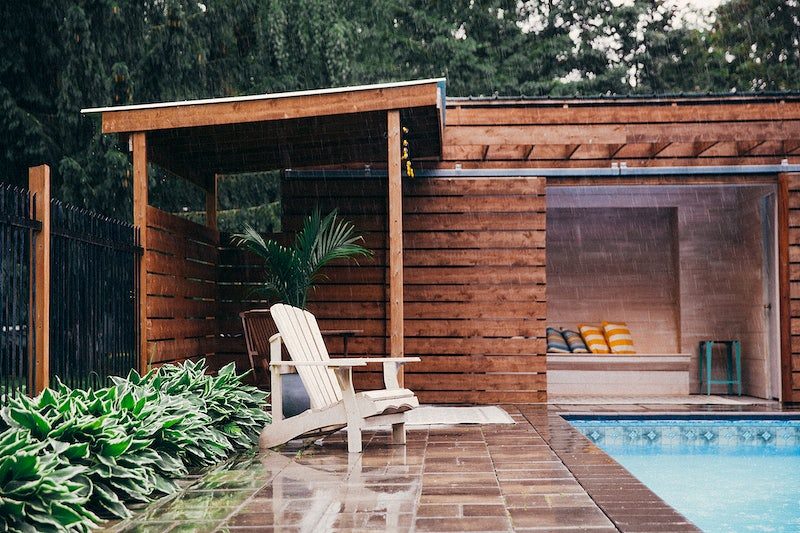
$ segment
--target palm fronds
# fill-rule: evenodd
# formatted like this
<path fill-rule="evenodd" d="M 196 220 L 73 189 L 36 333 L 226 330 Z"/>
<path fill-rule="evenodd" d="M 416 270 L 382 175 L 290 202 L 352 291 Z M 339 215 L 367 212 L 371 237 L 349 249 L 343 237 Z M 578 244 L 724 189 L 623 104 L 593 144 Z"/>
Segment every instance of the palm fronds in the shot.
<path fill-rule="evenodd" d="M 372 257 L 372 252 L 360 244 L 364 238 L 356 234 L 353 224 L 339 218 L 337 209 L 323 217 L 317 208 L 304 222 L 301 231 L 296 234 L 292 247 L 286 247 L 271 239 L 265 239 L 249 225 L 245 227 L 244 232 L 233 236 L 235 244 L 254 253 L 265 261 L 266 276 L 262 287 L 269 297 L 294 306 L 305 308 L 308 292 L 322 277 L 322 268 L 336 259 L 353 259 L 355 262 L 357 257 Z"/>

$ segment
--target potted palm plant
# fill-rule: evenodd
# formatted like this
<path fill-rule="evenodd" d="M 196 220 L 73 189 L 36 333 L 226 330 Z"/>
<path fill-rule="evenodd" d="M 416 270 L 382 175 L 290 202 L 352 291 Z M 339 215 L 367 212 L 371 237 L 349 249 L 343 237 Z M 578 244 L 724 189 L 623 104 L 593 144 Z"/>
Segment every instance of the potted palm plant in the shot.
<path fill-rule="evenodd" d="M 272 239 L 266 239 L 250 226 L 245 226 L 244 232 L 233 236 L 236 245 L 252 252 L 264 260 L 265 275 L 261 287 L 256 290 L 271 302 L 284 303 L 301 308 L 306 308 L 308 294 L 324 276 L 322 268 L 335 260 L 351 260 L 357 263 L 358 257 L 372 257 L 373 253 L 362 245 L 363 237 L 356 234 L 353 224 L 338 217 L 337 209 L 324 216 L 315 208 L 311 215 L 306 218 L 292 245 L 285 246 Z M 309 398 L 297 374 L 282 375 L 284 416 L 293 416 L 309 408 Z"/>

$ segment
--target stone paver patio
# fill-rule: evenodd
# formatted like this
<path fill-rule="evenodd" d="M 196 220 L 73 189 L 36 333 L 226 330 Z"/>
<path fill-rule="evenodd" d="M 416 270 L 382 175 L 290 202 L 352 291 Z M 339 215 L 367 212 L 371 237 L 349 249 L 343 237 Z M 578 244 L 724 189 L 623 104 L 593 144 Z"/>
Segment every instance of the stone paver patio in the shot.
<path fill-rule="evenodd" d="M 517 424 L 410 428 L 407 447 L 390 445 L 389 431 L 365 434 L 365 453 L 348 455 L 343 431 L 325 438 L 323 446 L 288 447 L 278 452 L 260 452 L 198 479 L 176 496 L 154 504 L 131 520 L 111 529 L 118 532 L 305 531 L 591 531 L 596 532 L 697 531 L 697 529 L 559 416 L 565 411 L 607 411 L 582 404 L 578 410 L 566 406 L 523 405 L 505 407 Z M 676 405 L 615 406 L 615 411 L 677 411 Z M 691 406 L 691 411 L 742 410 L 716 406 Z M 774 410 L 770 405 L 747 408 L 751 410 Z"/>

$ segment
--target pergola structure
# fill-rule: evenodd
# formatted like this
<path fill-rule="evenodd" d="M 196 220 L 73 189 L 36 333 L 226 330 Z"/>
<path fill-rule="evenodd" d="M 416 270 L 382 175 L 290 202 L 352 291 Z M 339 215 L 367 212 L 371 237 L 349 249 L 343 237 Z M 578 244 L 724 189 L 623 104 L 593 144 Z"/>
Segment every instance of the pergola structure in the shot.
<path fill-rule="evenodd" d="M 101 113 L 103 133 L 127 136 L 133 160 L 133 186 L 134 222 L 140 229 L 141 245 L 145 251 L 140 276 L 139 293 L 142 369 L 148 364 L 148 338 L 155 327 L 148 319 L 156 305 L 148 299 L 156 283 L 150 275 L 151 265 L 164 263 L 163 257 L 147 255 L 154 245 L 149 234 L 153 224 L 180 228 L 180 221 L 160 222 L 164 214 L 148 209 L 148 164 L 153 163 L 200 186 L 206 193 L 207 226 L 216 231 L 217 179 L 218 175 L 279 169 L 374 163 L 388 168 L 388 264 L 390 353 L 394 356 L 403 356 L 403 282 L 401 128 L 407 128 L 406 139 L 414 146 L 415 158 L 441 158 L 444 121 L 445 79 L 429 79 L 415 81 L 251 96 L 87 109 L 83 113 Z M 184 265 L 170 265 L 168 269 L 180 279 Z M 194 262 L 191 268 L 201 270 Z"/>
<path fill-rule="evenodd" d="M 134 161 L 134 210 L 144 249 L 139 292 L 142 366 L 210 356 L 216 365 L 245 360 L 238 312 L 264 304 L 235 292 L 256 282 L 260 263 L 227 245 L 216 230 L 216 176 L 281 168 L 282 230 L 295 231 L 312 207 L 335 208 L 356 226 L 376 255 L 371 265 L 331 265 L 308 303 L 325 330 L 361 329 L 348 345 L 353 355 L 421 356 L 405 375 L 405 384 L 428 403 L 521 403 L 545 401 L 554 379 L 546 352 L 545 327 L 579 321 L 651 319 L 658 328 L 638 323 L 636 337 L 656 355 L 695 351 L 695 337 L 742 338 L 754 385 L 779 365 L 780 398 L 800 402 L 800 150 L 800 94 L 619 96 L 584 98 L 444 98 L 443 78 L 391 84 L 85 110 L 102 113 L 102 131 L 128 138 Z M 650 270 L 667 273 L 661 286 L 672 287 L 659 313 L 647 311 L 654 297 L 612 287 L 593 300 L 593 314 L 617 302 L 604 316 L 567 317 L 565 308 L 582 309 L 588 298 L 569 299 L 578 287 L 606 277 L 602 272 L 559 293 L 566 277 L 553 265 L 574 227 L 613 229 L 622 207 L 632 213 L 625 250 L 644 250 L 634 239 L 648 220 L 664 236 L 660 250 L 672 254 Z M 156 164 L 206 190 L 207 225 L 203 226 L 147 205 L 147 163 Z M 623 281 L 639 288 L 653 285 L 646 261 L 659 255 L 623 261 L 642 268 L 627 273 Z M 714 279 L 700 278 L 706 249 L 732 259 L 716 265 Z M 402 140 L 409 140 L 417 177 L 402 180 Z M 357 385 L 369 388 L 383 380 L 379 373 L 366 370 L 357 374 Z M 330 339 L 331 354 L 345 353 L 344 343 Z M 569 217 L 593 198 L 604 203 Z M 737 298 L 737 306 L 726 305 L 724 298 Z M 623 372 L 641 371 L 632 363 Z M 641 313 L 628 306 L 641 303 Z"/>

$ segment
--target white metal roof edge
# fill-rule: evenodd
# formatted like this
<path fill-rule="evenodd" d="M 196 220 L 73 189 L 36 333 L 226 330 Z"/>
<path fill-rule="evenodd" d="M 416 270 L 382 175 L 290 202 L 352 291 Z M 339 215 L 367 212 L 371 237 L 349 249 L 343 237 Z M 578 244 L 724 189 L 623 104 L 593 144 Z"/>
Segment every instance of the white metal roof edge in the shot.
<path fill-rule="evenodd" d="M 182 101 L 102 107 L 80 109 L 82 114 L 104 112 L 138 110 L 195 105 L 277 99 L 303 96 L 320 95 L 369 90 L 373 89 L 392 88 L 446 82 L 446 78 L 430 78 L 425 79 L 375 84 L 317 89 L 309 90 L 230 97 L 212 98 Z"/>

